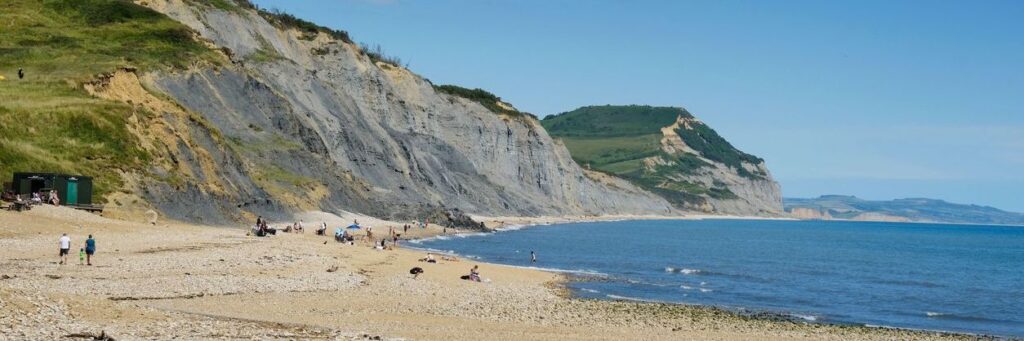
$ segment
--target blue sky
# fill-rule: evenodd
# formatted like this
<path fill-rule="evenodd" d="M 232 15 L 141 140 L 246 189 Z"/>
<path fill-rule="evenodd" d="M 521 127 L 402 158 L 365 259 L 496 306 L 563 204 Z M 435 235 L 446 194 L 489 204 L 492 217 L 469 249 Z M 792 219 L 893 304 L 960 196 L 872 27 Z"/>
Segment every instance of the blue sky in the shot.
<path fill-rule="evenodd" d="M 806 197 L 824 194 L 850 194 L 869 199 L 930 197 L 1024 212 L 1024 1 L 702 1 L 420 0 L 255 0 L 263 8 L 277 8 L 324 25 L 349 31 L 356 41 L 378 44 L 410 65 L 411 69 L 436 83 L 486 88 L 522 109 L 543 116 L 593 104 L 647 104 L 685 107 L 743 150 L 765 158 L 787 197 Z"/>

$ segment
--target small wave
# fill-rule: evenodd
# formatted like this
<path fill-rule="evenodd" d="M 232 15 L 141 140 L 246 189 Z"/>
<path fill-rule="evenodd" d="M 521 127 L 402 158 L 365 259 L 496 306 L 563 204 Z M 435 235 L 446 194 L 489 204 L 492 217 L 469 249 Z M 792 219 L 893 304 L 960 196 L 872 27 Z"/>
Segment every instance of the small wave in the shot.
<path fill-rule="evenodd" d="M 693 288 L 693 287 L 685 285 L 681 285 L 681 288 L 685 290 L 692 290 Z"/>
<path fill-rule="evenodd" d="M 711 289 L 703 288 L 699 288 L 700 292 L 704 293 L 713 292 L 713 290 Z"/>
<path fill-rule="evenodd" d="M 679 273 L 689 275 L 701 274 L 702 272 L 701 270 L 697 269 L 680 268 L 670 267 L 665 267 L 664 270 L 665 272 L 674 273 Z"/>
<path fill-rule="evenodd" d="M 471 237 L 486 236 L 490 234 L 488 233 L 481 232 L 477 232 L 475 233 L 463 233 L 450 235 L 450 236 L 458 238 L 466 238 Z"/>
<path fill-rule="evenodd" d="M 787 314 L 790 316 L 804 320 L 812 322 L 818 321 L 818 317 L 813 315 L 795 314 Z"/>
<path fill-rule="evenodd" d="M 607 294 L 606 297 L 616 300 L 624 300 L 629 301 L 644 302 L 659 303 L 659 301 L 639 298 L 623 296 L 615 295 L 611 294 Z"/>
<path fill-rule="evenodd" d="M 526 269 L 560 273 L 565 273 L 574 275 L 606 278 L 610 276 L 608 274 L 592 270 L 582 269 L 571 270 L 567 269 L 549 268 L 529 266 L 525 266 L 505 265 L 506 266 L 514 268 Z"/>
<path fill-rule="evenodd" d="M 704 286 L 708 283 L 703 281 L 699 283 L 700 286 Z"/>
<path fill-rule="evenodd" d="M 527 227 L 531 225 L 511 225 L 509 226 L 495 229 L 494 231 L 499 232 L 514 231 L 522 229 Z M 539 224 L 537 225 L 541 225 L 543 224 Z"/>
<path fill-rule="evenodd" d="M 950 313 L 932 312 L 925 312 L 925 315 L 930 319 L 956 320 L 963 321 L 977 322 L 1000 323 L 1020 323 L 1020 321 L 1008 320 L 993 318 L 977 316 L 959 315 Z"/>
<path fill-rule="evenodd" d="M 601 293 L 597 290 L 589 289 L 585 288 L 581 288 L 580 290 L 585 292 L 592 293 Z"/>

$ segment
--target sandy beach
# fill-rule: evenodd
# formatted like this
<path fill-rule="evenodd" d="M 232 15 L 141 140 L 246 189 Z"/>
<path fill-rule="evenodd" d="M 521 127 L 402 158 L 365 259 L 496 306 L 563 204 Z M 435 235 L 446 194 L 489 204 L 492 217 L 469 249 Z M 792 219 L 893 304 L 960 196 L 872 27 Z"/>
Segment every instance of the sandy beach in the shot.
<path fill-rule="evenodd" d="M 53 339 L 75 334 L 98 334 L 102 331 L 118 340 L 151 339 L 368 339 L 619 340 L 642 339 L 685 340 L 899 340 L 974 339 L 970 336 L 901 330 L 780 321 L 740 316 L 713 308 L 637 302 L 584 300 L 570 297 L 561 284 L 566 279 L 560 274 L 468 261 L 419 262 L 424 253 L 410 249 L 376 250 L 367 242 L 347 246 L 313 233 L 316 214 L 304 215 L 307 232 L 261 238 L 248 236 L 242 226 L 198 226 L 174 222 L 152 224 L 109 219 L 84 212 L 42 205 L 27 212 L 0 211 L 0 339 L 19 340 Z M 77 252 L 89 233 L 95 236 L 99 248 L 93 266 L 79 265 Z M 67 265 L 58 265 L 57 239 L 64 231 L 71 236 L 73 249 Z M 499 228 L 499 224 L 556 223 L 564 220 L 496 218 L 489 220 L 488 227 Z M 342 215 L 336 223 L 357 219 L 385 236 L 389 222 Z M 421 237 L 442 232 L 439 226 L 412 229 L 410 236 Z M 475 265 L 479 265 L 483 283 L 460 280 Z M 414 280 L 409 273 L 411 267 L 421 267 L 426 271 Z"/>

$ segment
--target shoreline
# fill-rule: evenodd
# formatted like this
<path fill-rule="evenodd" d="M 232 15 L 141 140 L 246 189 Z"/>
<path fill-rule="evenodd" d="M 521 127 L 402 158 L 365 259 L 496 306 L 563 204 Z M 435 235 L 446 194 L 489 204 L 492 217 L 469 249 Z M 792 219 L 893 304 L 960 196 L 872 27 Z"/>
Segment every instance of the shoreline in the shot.
<path fill-rule="evenodd" d="M 494 231 L 513 226 L 529 227 L 558 224 L 599 222 L 636 220 L 785 220 L 799 220 L 794 218 L 785 217 L 747 216 L 700 214 L 668 215 L 579 215 L 557 216 L 520 217 L 508 216 L 493 216 L 475 215 L 469 214 L 473 220 L 484 223 L 489 231 Z"/>
<path fill-rule="evenodd" d="M 452 250 L 441 250 L 424 247 L 412 240 L 417 246 L 411 248 L 420 251 L 466 258 L 471 257 L 478 262 L 512 268 L 546 272 L 560 275 L 560 279 L 550 283 L 562 291 L 563 298 L 575 300 L 591 300 L 601 302 L 625 302 L 717 310 L 741 318 L 749 318 L 762 320 L 825 325 L 847 328 L 859 328 L 934 333 L 943 335 L 972 337 L 980 339 L 1017 339 L 1012 336 L 1003 336 L 961 331 L 941 330 L 883 325 L 874 325 L 866 323 L 828 320 L 820 320 L 816 315 L 806 318 L 799 314 L 778 310 L 725 306 L 709 304 L 673 302 L 618 296 L 607 294 L 600 298 L 584 297 L 568 286 L 575 278 L 608 277 L 609 275 L 595 271 L 575 270 L 516 265 L 483 261 L 479 257 L 464 255 Z M 609 215 L 611 216 L 592 216 L 578 220 L 574 217 L 490 217 L 472 216 L 474 220 L 481 218 L 483 222 L 499 224 L 497 228 L 490 228 L 485 231 L 466 233 L 466 237 L 473 236 L 487 236 L 501 232 L 540 227 L 549 225 L 638 220 L 765 220 L 788 221 L 806 221 L 815 219 L 802 219 L 783 217 L 762 217 L 703 215 L 679 216 Z M 901 222 L 842 220 L 824 220 L 827 221 L 885 223 L 928 223 L 926 222 Z M 425 236 L 417 241 L 426 241 L 454 234 Z M 504 225 L 506 220 L 515 221 L 516 225 Z M 972 225 L 950 223 L 950 225 Z M 1003 226 L 977 224 L 983 226 Z"/>
<path fill-rule="evenodd" d="M 617 339 L 866 340 L 914 339 L 925 340 L 974 339 L 967 335 L 757 319 L 711 307 L 592 299 L 569 297 L 568 275 L 464 259 L 457 261 L 420 262 L 423 252 L 400 247 L 392 251 L 374 250 L 367 241 L 351 246 L 333 242 L 333 238 L 312 234 L 281 234 L 271 237 L 247 237 L 243 228 L 222 228 L 173 222 L 159 225 L 110 219 L 79 211 L 42 206 L 26 212 L 0 212 L 0 333 L 20 339 L 51 339 L 77 333 L 99 334 L 101 330 L 118 339 L 158 339 L 172 336 L 188 339 L 230 338 L 267 339 L 414 339 L 437 340 L 459 338 L 544 340 L 557 339 Z M 55 238 L 66 231 L 78 246 L 87 234 L 96 234 L 99 246 L 95 266 L 56 264 Z M 480 266 L 483 284 L 458 279 L 474 265 Z M 408 273 L 411 267 L 422 267 L 426 271 L 415 279 Z"/>

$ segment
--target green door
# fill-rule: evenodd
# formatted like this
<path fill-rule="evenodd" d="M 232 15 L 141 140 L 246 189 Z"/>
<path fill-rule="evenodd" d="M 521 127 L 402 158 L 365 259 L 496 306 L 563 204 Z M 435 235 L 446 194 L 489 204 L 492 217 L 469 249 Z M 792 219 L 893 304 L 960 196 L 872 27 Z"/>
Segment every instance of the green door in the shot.
<path fill-rule="evenodd" d="M 18 193 L 21 194 L 28 194 L 30 199 L 31 195 L 31 180 L 25 179 L 21 179 L 19 182 L 19 186 Z M 27 198 L 23 198 L 26 199 L 27 201 Z"/>
<path fill-rule="evenodd" d="M 67 184 L 67 191 L 65 201 L 66 199 L 66 204 L 71 205 L 77 204 L 77 194 L 78 196 L 77 182 L 70 182 L 70 180 Z"/>

